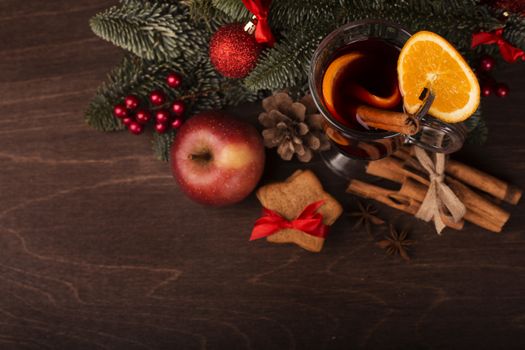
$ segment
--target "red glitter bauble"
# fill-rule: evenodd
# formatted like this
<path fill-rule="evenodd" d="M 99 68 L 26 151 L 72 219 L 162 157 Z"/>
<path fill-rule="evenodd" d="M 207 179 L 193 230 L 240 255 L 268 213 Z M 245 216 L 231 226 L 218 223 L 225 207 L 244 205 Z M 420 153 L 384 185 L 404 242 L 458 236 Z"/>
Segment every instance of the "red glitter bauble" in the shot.
<path fill-rule="evenodd" d="M 248 75 L 255 67 L 261 51 L 262 46 L 256 42 L 255 37 L 244 30 L 242 24 L 228 24 L 218 29 L 211 39 L 209 53 L 211 62 L 219 73 L 228 78 L 242 78 Z"/>

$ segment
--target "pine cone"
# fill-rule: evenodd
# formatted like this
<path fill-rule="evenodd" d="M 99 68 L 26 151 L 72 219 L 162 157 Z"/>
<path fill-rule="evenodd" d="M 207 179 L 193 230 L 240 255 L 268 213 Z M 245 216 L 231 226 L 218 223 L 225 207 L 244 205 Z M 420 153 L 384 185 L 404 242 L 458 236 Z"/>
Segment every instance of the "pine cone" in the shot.
<path fill-rule="evenodd" d="M 319 114 L 312 97 L 308 94 L 298 102 L 294 102 L 287 93 L 281 92 L 264 99 L 262 105 L 265 111 L 259 115 L 259 121 L 265 128 L 262 133 L 266 147 L 271 148 L 277 147 L 277 151 L 283 160 L 291 160 L 294 154 L 297 154 L 297 158 L 303 162 L 308 162 L 312 159 L 314 151 L 323 151 L 330 148 L 330 144 L 327 137 L 324 132 L 322 126 L 323 116 Z"/>

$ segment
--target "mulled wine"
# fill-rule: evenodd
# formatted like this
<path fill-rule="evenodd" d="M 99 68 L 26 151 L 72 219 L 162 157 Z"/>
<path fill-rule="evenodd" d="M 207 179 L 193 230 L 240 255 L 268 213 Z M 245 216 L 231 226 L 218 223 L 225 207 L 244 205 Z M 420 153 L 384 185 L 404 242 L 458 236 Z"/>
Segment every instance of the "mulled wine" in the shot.
<path fill-rule="evenodd" d="M 368 38 L 368 39 L 352 42 L 336 50 L 328 60 L 327 67 L 324 73 L 322 91 L 324 104 L 335 120 L 346 128 L 359 132 L 374 133 L 384 133 L 384 130 L 372 127 L 364 123 L 361 119 L 363 109 L 370 110 L 380 114 L 382 110 L 402 112 L 402 99 L 398 88 L 397 69 L 397 59 L 399 55 L 399 48 L 385 40 L 377 38 Z M 363 142 L 346 138 L 329 126 L 326 131 L 329 136 L 345 153 L 354 158 L 375 159 L 381 158 L 392 152 L 402 142 L 392 138 L 379 139 L 374 142 Z"/>
<path fill-rule="evenodd" d="M 353 129 L 374 132 L 378 129 L 368 128 L 356 118 L 356 110 L 359 105 L 369 105 L 373 107 L 391 110 L 402 111 L 402 102 L 398 87 L 397 68 L 397 61 L 400 49 L 384 40 L 373 38 L 351 43 L 335 52 L 332 62 L 340 58 L 347 57 L 353 53 L 357 53 L 356 59 L 346 64 L 342 65 L 333 82 L 333 91 L 332 95 L 334 108 L 334 115 L 340 122 Z"/>
<path fill-rule="evenodd" d="M 322 40 L 312 58 L 309 75 L 309 85 L 311 94 L 320 112 L 324 116 L 325 132 L 333 142 L 330 150 L 322 153 L 323 160 L 335 172 L 347 178 L 360 174 L 362 163 L 358 160 L 373 160 L 383 158 L 395 152 L 398 147 L 407 141 L 433 151 L 449 153 L 460 148 L 465 137 L 455 127 L 426 116 L 426 112 L 432 103 L 432 94 L 428 94 L 421 101 L 421 108 L 414 114 L 404 113 L 402 97 L 398 87 L 397 62 L 401 49 L 412 35 L 395 23 L 372 19 L 349 23 L 333 31 Z M 445 142 L 428 142 L 438 138 L 431 135 L 439 135 L 444 136 Z M 409 130 L 403 129 L 411 127 L 407 120 L 415 121 L 416 127 Z"/>

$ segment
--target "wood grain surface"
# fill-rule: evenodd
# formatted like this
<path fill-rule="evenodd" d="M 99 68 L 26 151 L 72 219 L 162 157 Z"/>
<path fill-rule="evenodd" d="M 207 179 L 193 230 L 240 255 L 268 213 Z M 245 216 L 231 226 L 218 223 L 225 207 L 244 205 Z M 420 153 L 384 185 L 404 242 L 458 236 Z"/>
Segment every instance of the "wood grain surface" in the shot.
<path fill-rule="evenodd" d="M 311 254 L 293 246 L 271 245 L 263 241 L 247 242 L 251 228 L 261 209 L 254 196 L 231 208 L 211 209 L 193 203 L 183 196 L 171 176 L 168 165 L 153 159 L 148 136 L 136 137 L 126 133 L 101 133 L 86 127 L 82 115 L 98 84 L 123 53 L 92 35 L 87 22 L 90 16 L 115 2 L 111 0 L 1 0 L 0 11 L 0 349 L 488 349 L 524 349 L 525 343 L 525 218 L 522 203 L 512 209 L 512 218 L 500 236 L 469 225 L 461 232 L 446 231 L 442 237 L 435 235 L 432 226 L 381 208 L 382 215 L 410 228 L 411 238 L 416 240 L 410 264 L 385 255 L 362 230 L 352 230 L 353 219 L 346 217 L 337 222 L 321 254 Z M 524 63 L 498 69 L 497 78 L 508 83 L 512 91 L 507 99 L 487 98 L 484 105 L 490 131 L 489 141 L 484 147 L 466 147 L 457 158 L 525 188 L 525 114 Z M 298 168 L 312 168 L 348 211 L 356 200 L 344 194 L 345 182 L 332 175 L 318 159 L 309 165 L 281 162 L 270 152 L 264 183 L 285 178 Z M 257 104 L 233 110 L 236 115 L 255 122 L 259 109 Z"/>

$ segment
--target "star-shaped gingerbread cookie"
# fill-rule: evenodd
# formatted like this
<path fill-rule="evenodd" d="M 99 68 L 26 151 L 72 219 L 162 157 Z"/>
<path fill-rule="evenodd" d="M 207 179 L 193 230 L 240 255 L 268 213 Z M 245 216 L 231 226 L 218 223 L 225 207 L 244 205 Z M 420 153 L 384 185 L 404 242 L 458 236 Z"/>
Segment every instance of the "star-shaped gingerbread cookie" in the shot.
<path fill-rule="evenodd" d="M 343 209 L 336 199 L 332 197 L 329 193 L 325 192 L 320 182 L 313 172 L 309 170 L 304 171 L 298 170 L 284 182 L 271 184 L 259 188 L 256 194 L 263 207 L 276 212 L 289 221 L 295 220 L 307 206 L 322 199 L 324 203 L 318 211 L 322 215 L 324 224 L 329 226 L 333 224 L 341 214 Z M 283 229 L 267 237 L 267 241 L 275 243 L 293 243 L 311 252 L 321 252 L 325 239 L 320 237 L 317 237 L 295 229 Z"/>

